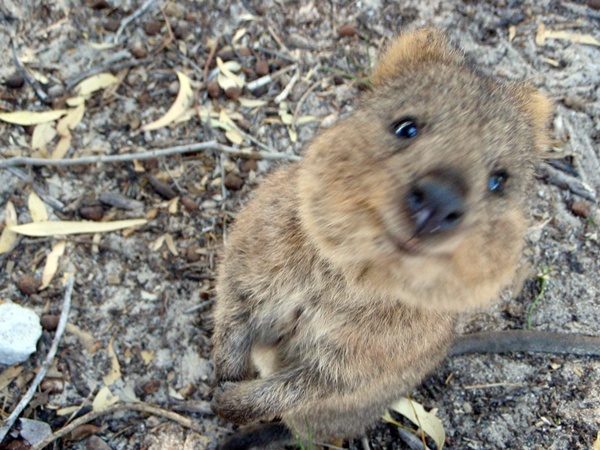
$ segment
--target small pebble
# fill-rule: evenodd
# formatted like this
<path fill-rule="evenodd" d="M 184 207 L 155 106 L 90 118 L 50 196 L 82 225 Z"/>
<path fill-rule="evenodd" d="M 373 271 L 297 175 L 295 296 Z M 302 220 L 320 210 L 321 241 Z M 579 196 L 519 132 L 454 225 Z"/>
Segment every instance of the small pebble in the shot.
<path fill-rule="evenodd" d="M 22 87 L 23 87 L 25 81 L 23 76 L 22 76 L 18 74 L 15 74 L 11 76 L 6 80 L 6 86 L 9 88 L 14 89 L 18 89 Z"/>
<path fill-rule="evenodd" d="M 181 201 L 182 205 L 189 211 L 195 211 L 199 210 L 199 204 L 191 197 L 187 195 L 183 195 L 185 196 L 182 196 Z"/>
<path fill-rule="evenodd" d="M 228 173 L 225 179 L 224 183 L 226 188 L 230 190 L 237 190 L 241 189 L 244 184 L 244 180 L 240 177 L 232 173 Z"/>
<path fill-rule="evenodd" d="M 232 88 L 228 88 L 225 92 L 226 97 L 230 99 L 235 100 L 241 95 L 241 89 L 238 87 L 230 87 Z"/>
<path fill-rule="evenodd" d="M 356 34 L 356 30 L 354 25 L 352 24 L 344 24 L 338 31 L 339 36 L 343 38 L 346 37 L 352 37 Z"/>
<path fill-rule="evenodd" d="M 588 6 L 592 9 L 596 10 L 600 10 L 600 0 L 588 0 Z"/>
<path fill-rule="evenodd" d="M 578 201 L 574 203 L 571 207 L 572 212 L 577 216 L 587 219 L 590 215 L 592 207 L 590 203 L 584 200 L 580 201 Z"/>
<path fill-rule="evenodd" d="M 29 274 L 25 274 L 18 279 L 16 283 L 18 288 L 23 294 L 30 295 L 37 293 L 42 284 L 41 279 L 35 277 Z"/>
<path fill-rule="evenodd" d="M 138 59 L 141 59 L 146 57 L 147 55 L 147 51 L 146 47 L 143 42 L 139 39 L 134 39 L 130 45 L 130 51 L 133 56 Z"/>
<path fill-rule="evenodd" d="M 177 80 L 175 80 L 169 84 L 168 88 L 168 92 L 173 95 L 174 95 L 178 94 L 179 90 L 179 81 Z"/>
<path fill-rule="evenodd" d="M 154 36 L 160 33 L 162 28 L 162 23 L 158 21 L 147 23 L 145 29 L 147 35 L 150 36 Z"/>
<path fill-rule="evenodd" d="M 85 449 L 88 450 L 112 450 L 112 447 L 104 441 L 101 437 L 95 435 L 91 435 L 86 441 L 86 444 Z"/>
<path fill-rule="evenodd" d="M 147 395 L 151 395 L 159 390 L 162 384 L 163 383 L 159 380 L 151 380 L 147 382 L 142 386 L 142 391 Z"/>
<path fill-rule="evenodd" d="M 36 352 L 36 345 L 42 333 L 42 328 L 40 324 L 40 319 L 34 311 L 9 302 L 0 304 L 0 364 L 11 365 L 26 361 L 32 353 Z"/>
<path fill-rule="evenodd" d="M 257 161 L 253 159 L 247 159 L 245 160 L 244 160 L 240 167 L 240 171 L 245 172 L 256 171 L 258 167 Z"/>
<path fill-rule="evenodd" d="M 170 187 L 167 183 L 161 181 L 151 176 L 148 176 L 148 180 L 156 192 L 161 196 L 167 200 L 171 200 L 177 196 L 177 194 L 174 189 Z"/>
<path fill-rule="evenodd" d="M 190 28 L 189 23 L 183 20 L 178 20 L 173 29 L 173 33 L 176 38 L 181 40 L 185 39 L 190 32 Z"/>
<path fill-rule="evenodd" d="M 212 98 L 217 98 L 220 94 L 220 87 L 218 83 L 214 81 L 208 83 L 206 88 L 207 88 L 208 95 Z"/>
<path fill-rule="evenodd" d="M 41 317 L 41 324 L 43 328 L 47 331 L 56 331 L 59 321 L 59 315 L 47 314 Z"/>
<path fill-rule="evenodd" d="M 103 206 L 97 205 L 92 206 L 84 206 L 79 209 L 79 213 L 81 217 L 87 220 L 99 221 L 103 218 L 104 210 Z"/>
<path fill-rule="evenodd" d="M 198 252 L 202 247 L 196 244 L 193 244 L 188 247 L 185 252 L 185 257 L 187 261 L 191 263 L 196 262 L 201 259 L 202 255 Z"/>
<path fill-rule="evenodd" d="M 87 6 L 93 9 L 99 10 L 104 9 L 106 9 L 110 7 L 110 5 L 107 0 L 91 0 L 87 2 Z"/>
<path fill-rule="evenodd" d="M 120 22 L 118 20 L 112 19 L 107 19 L 104 23 L 104 29 L 107 31 L 112 32 L 116 32 L 120 26 Z"/>
<path fill-rule="evenodd" d="M 41 382 L 40 387 L 42 391 L 47 393 L 54 394 L 60 393 L 64 391 L 65 383 L 64 379 L 52 378 L 46 378 Z"/>
<path fill-rule="evenodd" d="M 255 71 L 257 75 L 261 77 L 266 75 L 269 74 L 270 70 L 269 63 L 265 60 L 260 59 L 256 61 L 255 67 Z"/>
<path fill-rule="evenodd" d="M 47 91 L 49 97 L 52 98 L 57 98 L 63 96 L 65 93 L 65 87 L 60 84 L 55 84 L 51 86 L 50 86 Z"/>

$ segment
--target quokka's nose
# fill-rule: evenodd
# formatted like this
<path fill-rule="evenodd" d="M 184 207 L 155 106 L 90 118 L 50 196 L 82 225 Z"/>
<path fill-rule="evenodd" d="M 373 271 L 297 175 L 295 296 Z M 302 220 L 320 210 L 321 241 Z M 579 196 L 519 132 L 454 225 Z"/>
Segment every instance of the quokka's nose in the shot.
<path fill-rule="evenodd" d="M 454 229 L 460 224 L 466 211 L 465 194 L 460 178 L 451 172 L 437 172 L 417 180 L 407 195 L 405 200 L 407 208 L 414 221 L 415 234 L 420 236 L 429 234 L 440 233 Z"/>

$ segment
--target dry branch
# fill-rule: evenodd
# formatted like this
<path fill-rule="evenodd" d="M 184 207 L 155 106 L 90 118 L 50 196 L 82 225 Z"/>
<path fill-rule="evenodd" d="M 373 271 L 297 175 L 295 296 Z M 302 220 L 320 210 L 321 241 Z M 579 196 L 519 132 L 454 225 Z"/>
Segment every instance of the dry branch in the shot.
<path fill-rule="evenodd" d="M 49 351 L 43 363 L 29 388 L 8 418 L 0 424 L 0 443 L 14 424 L 14 423 L 21 413 L 29 403 L 33 397 L 39 385 L 44 378 L 48 370 L 51 366 L 57 351 L 59 342 L 66 326 L 71 303 L 71 299 L 74 281 L 74 277 L 72 274 L 68 280 L 61 313 L 55 335 Z"/>
<path fill-rule="evenodd" d="M 50 159 L 23 157 L 14 157 L 0 161 L 0 169 L 18 166 L 65 166 L 85 164 L 126 162 L 136 160 L 156 159 L 175 154 L 180 154 L 206 150 L 214 150 L 239 157 L 245 157 L 246 154 L 238 149 L 221 144 L 215 141 L 208 141 L 208 142 L 177 146 L 153 151 L 115 155 L 93 156 L 76 158 L 56 159 Z M 259 152 L 247 153 L 249 159 L 284 160 L 297 161 L 302 160 L 300 156 L 274 152 Z"/>

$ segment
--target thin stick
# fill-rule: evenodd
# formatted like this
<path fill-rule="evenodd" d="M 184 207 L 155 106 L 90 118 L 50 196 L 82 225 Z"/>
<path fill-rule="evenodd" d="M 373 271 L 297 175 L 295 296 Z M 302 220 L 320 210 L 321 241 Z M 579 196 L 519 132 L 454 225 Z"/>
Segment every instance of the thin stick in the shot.
<path fill-rule="evenodd" d="M 33 166 L 65 166 L 85 164 L 125 162 L 135 160 L 157 159 L 163 157 L 175 154 L 181 154 L 210 149 L 242 157 L 246 154 L 238 149 L 221 144 L 215 141 L 208 141 L 208 142 L 184 145 L 146 152 L 117 155 L 91 156 L 78 158 L 56 159 L 57 160 L 50 159 L 23 157 L 15 157 L 0 161 L 0 169 L 11 167 L 28 165 Z M 284 160 L 297 161 L 302 159 L 300 156 L 281 153 L 256 151 L 248 154 L 250 159 Z M 260 157 L 255 159 L 254 155 Z"/>
<path fill-rule="evenodd" d="M 219 39 L 217 38 L 213 43 L 213 44 L 210 49 L 209 55 L 207 59 L 204 67 L 203 76 L 203 80 L 206 84 L 208 81 L 209 71 L 210 65 L 216 53 L 219 43 Z"/>
<path fill-rule="evenodd" d="M 157 0 L 146 0 L 146 2 L 137 10 L 132 14 L 123 20 L 113 39 L 113 43 L 117 44 L 119 40 L 121 35 L 127 26 L 133 21 L 139 17 L 147 11 Z"/>
<path fill-rule="evenodd" d="M 317 80 L 305 91 L 299 100 L 295 108 L 293 115 L 292 123 L 292 127 L 295 127 L 301 107 L 308 96 L 316 87 L 320 85 L 321 81 L 322 80 Z"/>
<path fill-rule="evenodd" d="M 168 419 L 177 423 L 196 432 L 203 433 L 203 430 L 189 418 L 181 415 L 174 412 L 140 402 L 141 403 L 121 403 L 102 409 L 88 413 L 75 420 L 68 425 L 55 432 L 32 447 L 32 450 L 40 450 L 53 442 L 69 433 L 81 425 L 85 424 L 102 416 L 123 411 L 136 411 L 150 414 Z"/>
<path fill-rule="evenodd" d="M 0 426 L 0 443 L 14 424 L 14 423 L 21 413 L 29 403 L 33 397 L 39 385 L 44 378 L 48 370 L 51 366 L 57 351 L 59 342 L 66 326 L 71 303 L 71 299 L 74 281 L 74 276 L 70 275 L 68 280 L 59 321 L 54 338 L 48 353 L 43 363 L 29 388 L 11 414 Z"/>

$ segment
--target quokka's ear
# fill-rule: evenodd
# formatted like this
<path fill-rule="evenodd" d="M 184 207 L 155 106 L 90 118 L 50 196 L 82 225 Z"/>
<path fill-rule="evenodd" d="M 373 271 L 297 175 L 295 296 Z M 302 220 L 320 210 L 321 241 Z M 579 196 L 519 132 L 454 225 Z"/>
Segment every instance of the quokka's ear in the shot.
<path fill-rule="evenodd" d="M 553 102 L 545 95 L 529 84 L 523 84 L 516 87 L 516 91 L 517 99 L 520 104 L 525 117 L 533 128 L 533 133 L 535 144 L 535 150 L 539 153 L 545 151 L 550 143 L 549 126 L 554 111 Z"/>
<path fill-rule="evenodd" d="M 450 44 L 448 38 L 441 30 L 433 28 L 428 28 L 410 32 L 402 33 L 391 42 L 381 53 L 375 66 L 371 80 L 374 86 L 380 85 L 387 80 L 392 79 L 400 74 L 408 68 L 413 68 L 423 63 L 434 62 L 459 62 L 465 60 L 462 52 Z"/>

